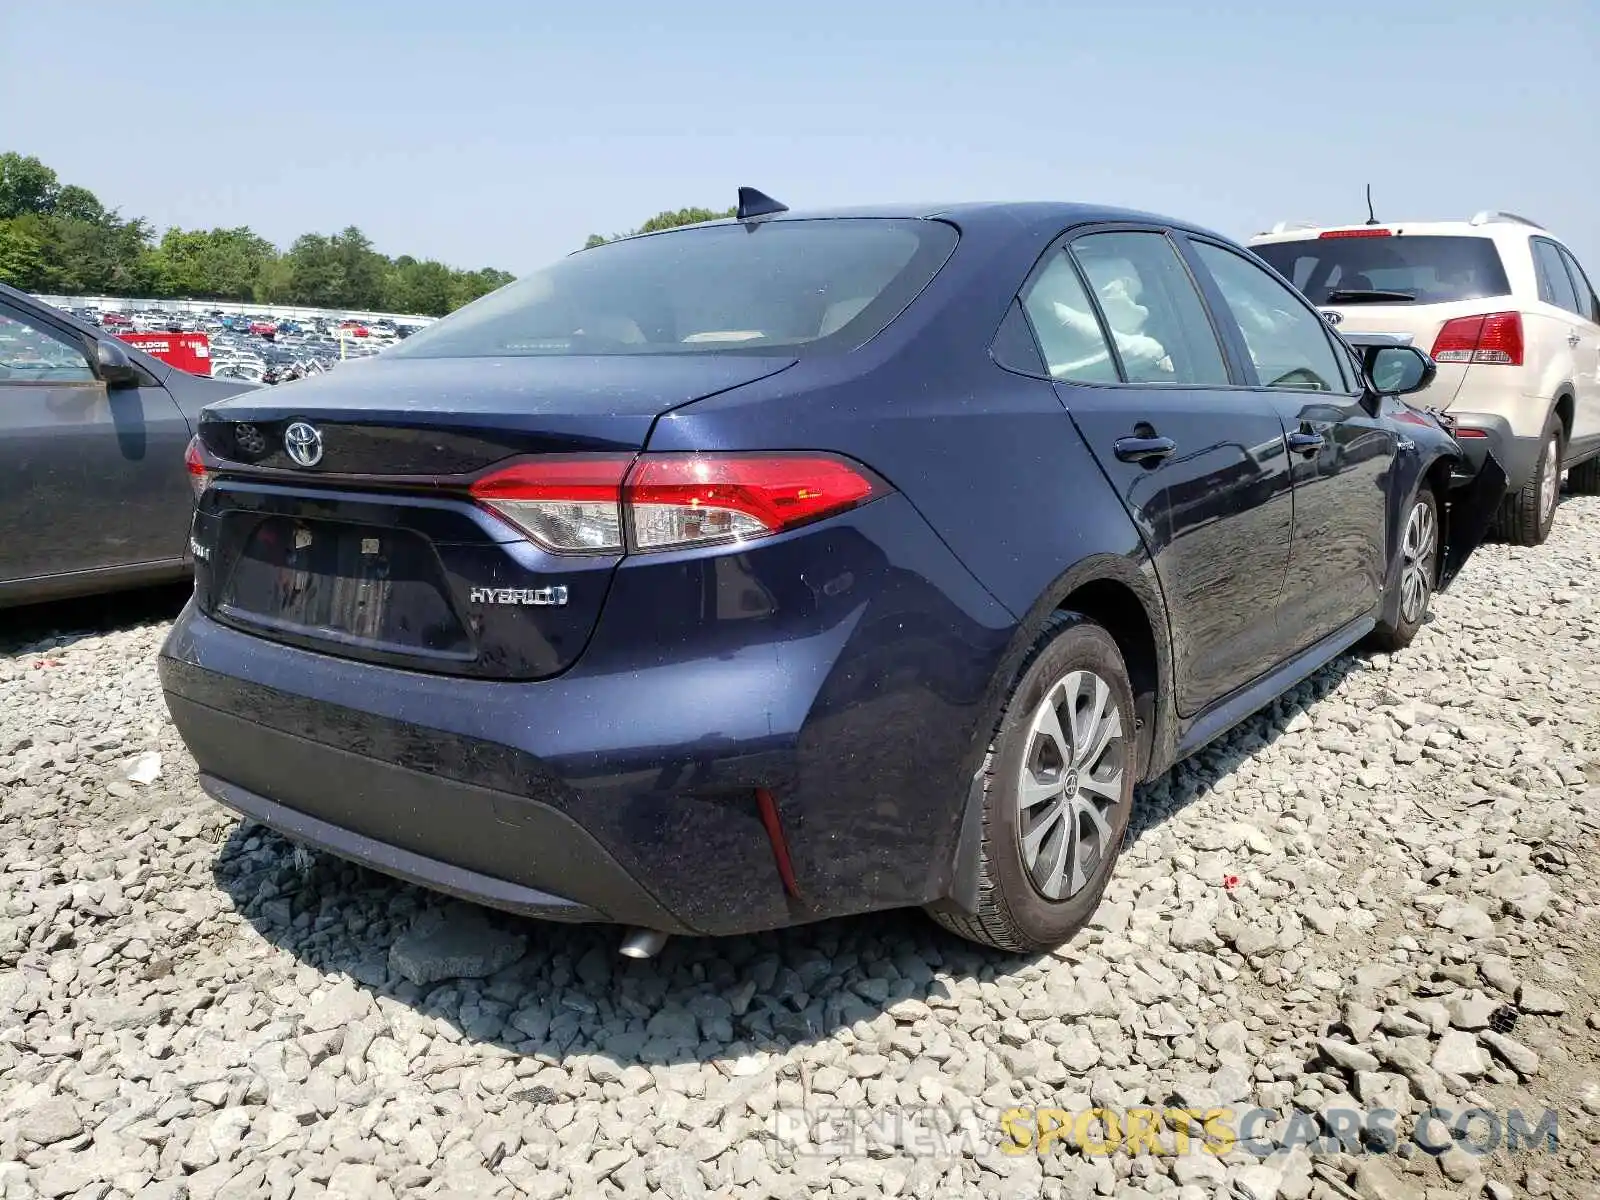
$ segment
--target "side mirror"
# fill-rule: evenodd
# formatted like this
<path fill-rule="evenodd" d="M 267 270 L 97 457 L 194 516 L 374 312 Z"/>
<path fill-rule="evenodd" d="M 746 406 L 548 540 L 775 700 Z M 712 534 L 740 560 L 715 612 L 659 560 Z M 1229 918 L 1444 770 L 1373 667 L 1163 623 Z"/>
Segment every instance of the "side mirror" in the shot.
<path fill-rule="evenodd" d="M 109 389 L 137 387 L 141 379 L 141 374 L 120 343 L 110 338 L 100 338 L 96 345 L 96 366 L 99 377 Z"/>
<path fill-rule="evenodd" d="M 1437 370 L 1435 362 L 1428 354 L 1411 345 L 1371 345 L 1363 349 L 1363 367 L 1372 389 L 1381 395 L 1407 395 L 1423 390 L 1433 381 Z"/>

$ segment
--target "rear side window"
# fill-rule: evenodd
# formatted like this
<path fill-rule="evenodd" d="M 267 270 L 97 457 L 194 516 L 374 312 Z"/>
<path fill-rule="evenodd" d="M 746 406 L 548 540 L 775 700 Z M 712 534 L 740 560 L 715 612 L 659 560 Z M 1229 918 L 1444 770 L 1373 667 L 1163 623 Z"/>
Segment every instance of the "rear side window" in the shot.
<path fill-rule="evenodd" d="M 1578 261 L 1566 250 L 1562 248 L 1562 257 L 1566 264 L 1576 292 L 1581 313 L 1590 321 L 1600 324 L 1600 298 L 1596 297 L 1593 287 Z"/>
<path fill-rule="evenodd" d="M 394 356 L 415 358 L 684 353 L 767 353 L 849 348 L 881 331 L 935 275 L 957 245 L 957 231 L 941 221 L 843 218 L 712 225 L 629 239 L 582 251 L 497 291 L 422 330 L 388 352 Z"/>
<path fill-rule="evenodd" d="M 1390 236 L 1328 237 L 1260 244 L 1251 248 L 1316 305 L 1374 303 L 1441 303 L 1510 295 L 1510 285 L 1492 239 L 1472 236 Z"/>
<path fill-rule="evenodd" d="M 1539 296 L 1541 300 L 1576 314 L 1581 313 L 1577 295 L 1558 248 L 1554 243 L 1543 239 L 1532 239 L 1531 244 L 1538 282 Z"/>
<path fill-rule="evenodd" d="M 1165 235 L 1155 232 L 1111 232 L 1085 235 L 1071 242 L 1071 253 L 1094 292 L 1094 299 L 1109 328 L 1127 382 L 1219 386 L 1229 383 L 1226 364 L 1208 315 L 1178 252 Z"/>
<path fill-rule="evenodd" d="M 1079 275 L 1063 250 L 1057 250 L 1025 291 L 1023 303 L 1043 353 L 1049 374 L 1054 378 L 1086 383 L 1114 383 L 1120 381 L 1117 366 L 1103 329 Z"/>

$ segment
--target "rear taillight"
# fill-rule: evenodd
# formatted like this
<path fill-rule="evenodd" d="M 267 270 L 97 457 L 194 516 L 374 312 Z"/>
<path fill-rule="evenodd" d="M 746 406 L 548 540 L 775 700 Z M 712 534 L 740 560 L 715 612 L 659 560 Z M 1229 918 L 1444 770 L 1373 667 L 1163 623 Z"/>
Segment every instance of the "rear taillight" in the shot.
<path fill-rule="evenodd" d="M 185 457 L 186 468 L 194 496 L 197 501 L 209 485 L 211 474 L 207 467 L 198 437 L 191 437 L 186 450 Z"/>
<path fill-rule="evenodd" d="M 1524 343 L 1521 316 L 1516 312 L 1502 312 L 1479 316 L 1456 318 L 1446 322 L 1438 334 L 1431 353 L 1436 362 L 1506 365 L 1523 365 Z"/>
<path fill-rule="evenodd" d="M 469 488 L 474 499 L 512 524 L 541 546 L 559 553 L 584 554 L 619 553 L 623 548 L 620 488 L 633 457 L 629 456 L 565 456 L 525 460 L 478 479 Z"/>
<path fill-rule="evenodd" d="M 643 456 L 628 479 L 625 491 L 634 546 L 640 550 L 662 550 L 707 543 L 743 541 L 773 534 L 826 517 L 872 499 L 883 486 L 847 462 L 831 456 L 800 454 L 744 455 L 684 455 Z"/>
<path fill-rule="evenodd" d="M 1319 240 L 1354 238 L 1365 238 L 1388 237 L 1393 236 L 1392 231 L 1385 228 L 1364 228 L 1333 230 L 1324 231 L 1318 235 Z"/>
<path fill-rule="evenodd" d="M 528 459 L 480 478 L 470 488 L 473 498 L 550 551 L 571 554 L 669 550 L 700 545 L 743 542 L 788 530 L 857 506 L 889 490 L 877 477 L 841 458 L 825 454 L 773 453 L 769 454 L 669 454 L 640 456 L 629 471 L 631 459 L 609 456 Z"/>

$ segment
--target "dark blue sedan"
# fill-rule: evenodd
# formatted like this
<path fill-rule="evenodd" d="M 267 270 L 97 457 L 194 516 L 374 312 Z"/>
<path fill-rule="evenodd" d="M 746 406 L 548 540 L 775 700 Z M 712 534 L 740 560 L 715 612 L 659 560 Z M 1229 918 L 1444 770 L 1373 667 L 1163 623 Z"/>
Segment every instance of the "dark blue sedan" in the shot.
<path fill-rule="evenodd" d="M 208 407 L 190 450 L 197 590 L 162 651 L 161 674 L 173 717 L 216 799 L 292 838 L 443 891 L 540 918 L 634 925 L 644 954 L 666 933 L 735 934 L 844 914 L 919 904 L 956 932 L 1013 951 L 1059 945 L 1091 915 L 1114 865 L 1139 782 L 1152 779 L 1360 640 L 1403 648 L 1480 535 L 1496 482 L 1468 475 L 1448 429 L 1397 399 L 1432 376 L 1428 357 L 1401 344 L 1352 349 L 1282 278 L 1230 240 L 1160 217 L 1063 203 L 997 204 L 801 215 L 750 192 L 738 218 L 624 240 L 581 252 L 464 308 L 370 362 Z"/>

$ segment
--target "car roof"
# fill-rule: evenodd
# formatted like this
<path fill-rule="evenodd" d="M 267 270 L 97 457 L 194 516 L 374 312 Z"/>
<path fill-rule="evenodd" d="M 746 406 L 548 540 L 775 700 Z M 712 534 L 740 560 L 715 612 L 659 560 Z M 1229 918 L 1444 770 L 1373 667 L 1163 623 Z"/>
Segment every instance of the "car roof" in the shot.
<path fill-rule="evenodd" d="M 796 221 L 838 219 L 919 219 L 948 221 L 966 229 L 1063 229 L 1073 224 L 1114 223 L 1156 224 L 1219 237 L 1224 236 L 1192 223 L 1144 211 L 1091 203 L 1056 201 L 972 201 L 949 203 L 903 203 L 789 211 L 753 218 L 758 221 Z M 738 224 L 737 218 L 719 218 L 693 227 Z M 632 236 L 639 237 L 657 236 L 688 227 L 680 226 Z"/>
<path fill-rule="evenodd" d="M 1529 221 L 1514 219 L 1456 219 L 1408 221 L 1381 221 L 1371 228 L 1388 230 L 1396 236 L 1441 236 L 1526 239 L 1531 236 L 1539 236 L 1565 244 L 1558 235 Z M 1257 245 L 1279 242 L 1313 240 L 1324 232 L 1359 230 L 1369 227 L 1365 221 L 1353 221 L 1326 225 L 1306 224 L 1279 227 L 1251 236 L 1248 244 Z"/>

